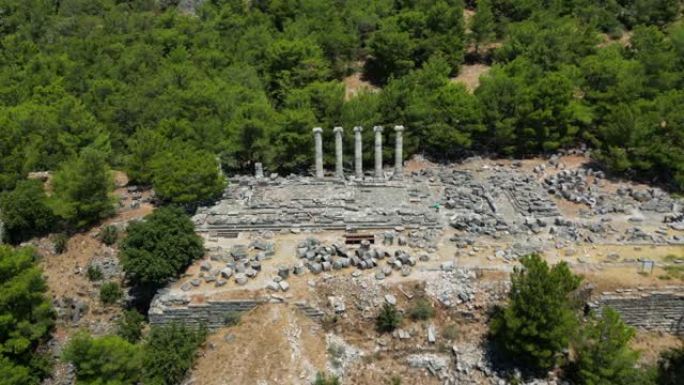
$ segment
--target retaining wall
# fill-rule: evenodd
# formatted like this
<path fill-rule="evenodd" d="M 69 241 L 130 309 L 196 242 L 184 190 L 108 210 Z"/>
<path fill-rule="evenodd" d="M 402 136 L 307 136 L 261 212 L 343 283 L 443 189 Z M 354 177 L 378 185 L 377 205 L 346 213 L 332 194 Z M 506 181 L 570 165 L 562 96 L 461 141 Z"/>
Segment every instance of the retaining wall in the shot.
<path fill-rule="evenodd" d="M 148 313 L 150 325 L 161 325 L 176 322 L 191 325 L 197 325 L 204 324 L 210 329 L 215 329 L 226 325 L 226 315 L 230 313 L 239 313 L 251 310 L 260 304 L 267 301 L 264 299 L 239 299 L 215 301 L 210 301 L 200 304 L 181 304 L 169 305 L 164 302 L 164 298 L 155 298 Z"/>
<path fill-rule="evenodd" d="M 680 335 L 684 335 L 684 288 L 680 287 L 659 291 L 649 291 L 649 292 L 626 290 L 619 292 L 604 292 L 590 305 L 600 311 L 604 307 L 608 306 L 618 311 L 626 323 L 633 326 L 649 330 L 658 330 Z"/>

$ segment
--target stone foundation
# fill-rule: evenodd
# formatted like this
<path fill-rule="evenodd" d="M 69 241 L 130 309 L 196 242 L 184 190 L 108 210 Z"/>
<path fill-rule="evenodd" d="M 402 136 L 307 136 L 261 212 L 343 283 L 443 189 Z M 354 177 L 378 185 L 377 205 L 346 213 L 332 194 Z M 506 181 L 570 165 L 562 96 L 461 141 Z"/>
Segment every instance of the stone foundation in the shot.
<path fill-rule="evenodd" d="M 232 313 L 242 313 L 253 309 L 260 304 L 265 303 L 267 299 L 238 299 L 214 301 L 210 301 L 200 304 L 189 304 L 189 299 L 184 296 L 161 293 L 156 296 L 151 305 L 149 312 L 149 321 L 151 325 L 161 325 L 173 323 L 180 323 L 190 325 L 205 325 L 210 329 L 217 329 L 227 324 L 226 316 Z"/>

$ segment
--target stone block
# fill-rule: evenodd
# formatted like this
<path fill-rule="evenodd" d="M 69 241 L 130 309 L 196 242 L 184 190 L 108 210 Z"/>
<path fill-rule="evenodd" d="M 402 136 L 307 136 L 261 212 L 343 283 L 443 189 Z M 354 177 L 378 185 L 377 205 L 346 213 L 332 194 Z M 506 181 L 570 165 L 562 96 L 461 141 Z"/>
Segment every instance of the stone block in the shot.
<path fill-rule="evenodd" d="M 246 277 L 245 273 L 236 273 L 234 279 L 236 284 L 242 286 L 247 284 L 248 280 L 247 275 Z"/>

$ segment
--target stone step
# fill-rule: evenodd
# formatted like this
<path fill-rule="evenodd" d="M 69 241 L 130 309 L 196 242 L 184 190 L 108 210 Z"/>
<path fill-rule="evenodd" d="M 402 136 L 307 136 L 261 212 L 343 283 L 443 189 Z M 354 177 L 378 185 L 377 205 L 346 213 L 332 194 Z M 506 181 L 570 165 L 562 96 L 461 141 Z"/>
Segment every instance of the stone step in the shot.
<path fill-rule="evenodd" d="M 308 317 L 315 321 L 320 322 L 326 314 L 323 311 L 317 308 L 304 303 L 297 303 L 294 305 Z"/>

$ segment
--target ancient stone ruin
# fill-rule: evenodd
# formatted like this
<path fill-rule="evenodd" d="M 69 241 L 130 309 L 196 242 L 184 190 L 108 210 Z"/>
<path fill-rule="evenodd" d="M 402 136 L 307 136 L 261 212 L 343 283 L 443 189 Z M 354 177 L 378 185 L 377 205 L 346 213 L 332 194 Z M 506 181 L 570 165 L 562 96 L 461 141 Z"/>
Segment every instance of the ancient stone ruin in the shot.
<path fill-rule="evenodd" d="M 531 253 L 556 254 L 576 267 L 589 266 L 589 270 L 613 267 L 638 266 L 641 258 L 623 258 L 614 252 L 604 256 L 600 262 L 586 260 L 590 248 L 623 246 L 638 250 L 645 246 L 684 246 L 684 216 L 682 200 L 659 189 L 609 181 L 602 172 L 583 166 L 568 169 L 559 156 L 527 167 L 522 161 L 493 161 L 474 157 L 457 164 L 419 166 L 403 162 L 403 126 L 395 126 L 395 156 L 391 169 L 383 168 L 383 127 L 374 126 L 374 167 L 364 170 L 363 159 L 362 127 L 356 126 L 354 132 L 353 172 L 344 171 L 343 127 L 333 127 L 335 148 L 334 169 L 326 173 L 323 160 L 323 128 L 314 128 L 314 158 L 312 175 L 283 175 L 265 173 L 262 163 L 255 164 L 254 175 L 234 175 L 219 202 L 198 209 L 193 219 L 197 230 L 206 239 L 207 257 L 178 282 L 156 295 L 150 310 L 150 322 L 157 324 L 183 320 L 216 328 L 226 323 L 226 313 L 249 311 L 267 302 L 293 306 L 318 323 L 332 314 L 342 314 L 350 304 L 339 291 L 349 280 L 363 287 L 353 305 L 369 315 L 382 303 L 384 286 L 412 279 L 425 283 L 427 293 L 444 308 L 457 308 L 464 317 L 477 318 L 479 310 L 505 298 L 506 287 L 501 281 L 495 285 L 479 283 L 477 271 L 487 269 L 510 271 L 518 258 Z M 674 290 L 647 288 L 638 292 L 601 293 L 587 300 L 592 308 L 611 306 L 620 311 L 627 322 L 641 328 L 677 333 L 682 332 L 682 296 Z M 338 285 L 326 301 L 302 300 L 301 292 L 318 293 L 320 283 Z M 411 364 L 441 372 L 439 362 L 418 357 Z M 485 263 L 465 268 L 470 258 L 485 257 Z M 399 330 L 396 339 L 410 339 L 412 331 Z"/>

